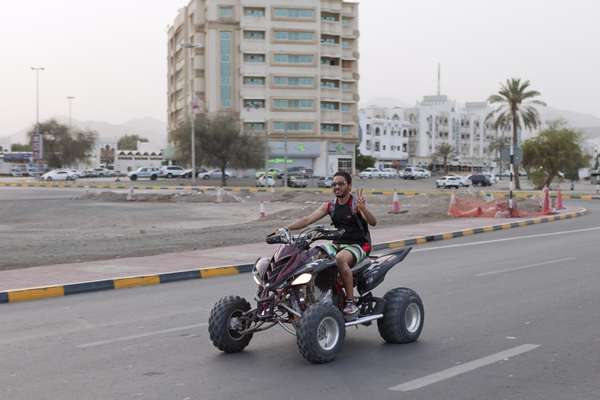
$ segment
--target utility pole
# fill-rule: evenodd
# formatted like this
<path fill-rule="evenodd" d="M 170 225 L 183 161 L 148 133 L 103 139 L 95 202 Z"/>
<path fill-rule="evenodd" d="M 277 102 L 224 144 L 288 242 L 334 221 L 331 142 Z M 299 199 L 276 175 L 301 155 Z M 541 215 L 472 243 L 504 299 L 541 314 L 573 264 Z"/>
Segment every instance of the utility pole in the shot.
<path fill-rule="evenodd" d="M 39 162 L 43 159 L 43 139 L 40 133 L 39 110 L 39 72 L 46 69 L 43 67 L 30 67 L 36 74 L 36 128 L 35 139 L 31 142 L 38 148 L 31 150 L 36 150 L 33 158 Z"/>
<path fill-rule="evenodd" d="M 71 131 L 72 127 L 72 101 L 77 97 L 72 96 L 68 96 L 66 99 L 68 100 L 69 110 L 69 131 Z"/>
<path fill-rule="evenodd" d="M 284 187 L 287 188 L 288 186 L 288 122 L 285 122 L 284 137 L 285 137 L 284 142 L 284 179 L 285 179 L 284 183 Z"/>

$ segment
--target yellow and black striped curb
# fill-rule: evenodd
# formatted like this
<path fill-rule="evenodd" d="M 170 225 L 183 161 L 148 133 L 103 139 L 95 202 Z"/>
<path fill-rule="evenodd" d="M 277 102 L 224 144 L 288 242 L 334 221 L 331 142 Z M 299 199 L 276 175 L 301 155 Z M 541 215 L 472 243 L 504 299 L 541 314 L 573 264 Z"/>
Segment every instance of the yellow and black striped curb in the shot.
<path fill-rule="evenodd" d="M 194 279 L 203 279 L 241 274 L 251 272 L 254 264 L 242 264 L 229 266 L 211 267 L 153 275 L 128 277 L 122 278 L 52 286 L 11 290 L 0 292 L 0 303 L 11 303 L 72 295 L 81 293 L 147 286 Z M 374 245 L 375 251 L 418 245 L 436 241 L 449 240 L 478 234 L 528 226 L 538 224 L 575 218 L 587 214 L 586 208 L 578 211 L 568 212 L 550 216 L 528 219 L 523 221 L 465 229 L 457 231 L 417 237 L 396 241 L 382 243 Z"/>

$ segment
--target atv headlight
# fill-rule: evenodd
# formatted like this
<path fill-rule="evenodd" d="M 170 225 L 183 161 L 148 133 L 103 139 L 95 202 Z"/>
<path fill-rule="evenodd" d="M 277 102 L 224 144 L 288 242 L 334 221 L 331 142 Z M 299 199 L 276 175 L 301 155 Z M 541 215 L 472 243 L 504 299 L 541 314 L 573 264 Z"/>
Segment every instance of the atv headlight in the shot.
<path fill-rule="evenodd" d="M 303 273 L 295 279 L 294 280 L 291 285 L 293 286 L 298 285 L 302 285 L 306 284 L 311 281 L 312 277 L 312 275 L 308 273 Z"/>

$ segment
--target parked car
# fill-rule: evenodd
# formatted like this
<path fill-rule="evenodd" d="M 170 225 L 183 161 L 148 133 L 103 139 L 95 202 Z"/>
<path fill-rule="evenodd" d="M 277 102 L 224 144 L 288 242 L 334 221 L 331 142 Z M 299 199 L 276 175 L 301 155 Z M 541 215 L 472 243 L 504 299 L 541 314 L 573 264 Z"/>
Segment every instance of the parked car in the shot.
<path fill-rule="evenodd" d="M 322 177 L 318 179 L 317 185 L 318 187 L 327 188 L 331 188 L 333 184 L 333 177 L 329 176 L 325 177 Z"/>
<path fill-rule="evenodd" d="M 41 175 L 40 180 L 45 181 L 74 181 L 78 179 L 78 176 L 70 170 L 58 169 L 59 170 L 54 170 Z"/>
<path fill-rule="evenodd" d="M 420 174 L 417 167 L 406 167 L 403 172 L 403 178 L 406 179 L 410 179 L 415 180 L 420 177 Z"/>
<path fill-rule="evenodd" d="M 380 178 L 382 177 L 381 170 L 380 172 L 377 168 L 371 167 L 369 167 L 359 173 L 359 178 L 363 179 L 368 178 L 368 179 L 375 178 Z"/>
<path fill-rule="evenodd" d="M 105 168 L 95 168 L 93 169 L 94 173 L 94 177 L 110 177 L 114 176 L 113 171 L 110 170 Z M 87 173 L 86 171 L 86 175 L 87 177 Z"/>
<path fill-rule="evenodd" d="M 282 179 L 286 173 L 282 170 L 277 168 L 270 168 L 270 169 L 265 172 L 266 171 L 257 171 L 256 174 L 256 178 L 258 178 L 262 175 L 266 175 L 271 176 L 277 179 Z"/>
<path fill-rule="evenodd" d="M 276 183 L 274 178 L 271 176 L 262 174 L 256 180 L 256 187 L 274 187 Z"/>
<path fill-rule="evenodd" d="M 185 178 L 191 178 L 192 176 L 192 169 L 190 168 L 183 171 L 185 172 L 183 176 Z M 205 168 L 196 168 L 196 177 L 203 173 L 207 172 L 209 171 Z"/>
<path fill-rule="evenodd" d="M 470 180 L 472 185 L 475 186 L 489 186 L 493 185 L 489 178 L 485 175 L 481 174 L 472 174 L 474 175 L 470 175 L 466 178 Z"/>
<path fill-rule="evenodd" d="M 418 178 L 431 178 L 431 171 L 428 170 L 424 168 L 416 168 L 416 173 Z"/>
<path fill-rule="evenodd" d="M 384 168 L 381 172 L 383 177 L 386 178 L 397 178 L 398 176 L 398 172 L 396 169 L 392 168 Z"/>
<path fill-rule="evenodd" d="M 220 169 L 213 169 L 199 174 L 198 173 L 198 178 L 206 180 L 211 179 L 221 179 L 222 177 L 222 173 Z M 231 177 L 231 173 L 227 172 L 225 172 L 225 179 L 229 179 Z"/>
<path fill-rule="evenodd" d="M 296 167 L 292 167 L 288 168 L 288 175 L 293 176 L 298 176 L 306 178 L 310 178 L 313 174 L 313 170 L 309 168 L 297 166 Z"/>
<path fill-rule="evenodd" d="M 129 173 L 128 176 L 130 180 L 135 181 L 141 178 L 148 178 L 153 181 L 157 179 L 160 175 L 160 168 L 156 167 L 141 167 L 134 171 Z"/>
<path fill-rule="evenodd" d="M 489 174 L 485 174 L 483 175 L 487 176 L 491 183 L 492 184 L 494 184 L 498 182 L 498 177 L 496 175 L 487 173 Z"/>
<path fill-rule="evenodd" d="M 453 175 L 456 177 L 460 180 L 462 186 L 465 187 L 469 187 L 473 184 L 467 176 L 459 176 Z"/>
<path fill-rule="evenodd" d="M 182 167 L 178 166 L 164 166 L 160 168 L 160 176 L 163 177 L 170 178 L 168 179 L 175 178 L 181 178 L 185 176 L 187 171 Z"/>
<path fill-rule="evenodd" d="M 306 179 L 295 176 L 288 176 L 288 181 L 287 179 L 288 187 L 306 188 L 308 184 Z"/>
<path fill-rule="evenodd" d="M 462 181 L 460 177 L 454 176 L 445 176 L 436 180 L 436 187 L 439 188 L 453 188 L 457 189 L 461 187 L 462 185 Z"/>

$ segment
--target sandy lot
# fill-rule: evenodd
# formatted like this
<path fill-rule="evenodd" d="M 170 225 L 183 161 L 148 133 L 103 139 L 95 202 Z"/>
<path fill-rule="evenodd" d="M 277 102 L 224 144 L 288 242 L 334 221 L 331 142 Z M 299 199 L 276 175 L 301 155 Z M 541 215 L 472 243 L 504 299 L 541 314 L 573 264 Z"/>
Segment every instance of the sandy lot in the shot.
<path fill-rule="evenodd" d="M 105 192 L 65 191 L 45 189 L 0 190 L 0 269 L 22 268 L 32 266 L 158 254 L 258 242 L 275 229 L 311 212 L 320 204 L 330 199 L 332 195 L 303 192 L 239 194 L 224 194 L 223 203 L 217 204 L 215 192 L 195 194 L 134 194 L 135 201 L 126 201 L 127 193 Z M 401 198 L 402 206 L 410 210 L 407 214 L 388 215 L 392 200 L 391 196 L 367 196 L 368 204 L 379 220 L 378 227 L 399 224 L 410 224 L 447 219 L 448 197 L 440 194 Z M 259 219 L 260 201 L 265 203 L 267 214 L 266 219 Z M 323 218 L 323 224 L 329 224 L 329 218 Z"/>

